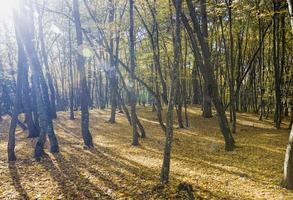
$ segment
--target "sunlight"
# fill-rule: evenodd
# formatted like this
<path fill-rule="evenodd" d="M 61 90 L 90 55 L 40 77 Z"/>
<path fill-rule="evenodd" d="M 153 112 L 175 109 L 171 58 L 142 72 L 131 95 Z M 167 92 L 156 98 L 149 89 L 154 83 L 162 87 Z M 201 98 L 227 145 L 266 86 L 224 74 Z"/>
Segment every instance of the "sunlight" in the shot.
<path fill-rule="evenodd" d="M 4 21 L 8 19 L 11 16 L 12 10 L 15 6 L 16 2 L 17 1 L 13 0 L 9 1 L 5 0 L 0 0 L 0 21 Z"/>
<path fill-rule="evenodd" d="M 268 199 L 293 199 L 293 56 L 292 52 L 293 42 L 293 17 L 293 0 L 172 0 L 0 0 L 0 199 L 179 199 Z"/>

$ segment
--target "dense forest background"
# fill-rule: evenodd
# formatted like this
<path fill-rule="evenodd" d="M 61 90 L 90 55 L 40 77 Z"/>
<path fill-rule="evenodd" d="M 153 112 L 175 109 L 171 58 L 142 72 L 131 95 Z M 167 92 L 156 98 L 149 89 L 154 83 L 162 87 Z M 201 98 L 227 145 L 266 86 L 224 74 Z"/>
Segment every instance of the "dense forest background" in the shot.
<path fill-rule="evenodd" d="M 242 134 L 248 131 L 240 125 L 246 114 L 254 119 L 252 131 L 261 133 L 271 129 L 282 134 L 292 128 L 293 118 L 293 19 L 292 0 L 283 1 L 273 0 L 135 0 L 109 0 L 105 1 L 93 0 L 17 0 L 6 3 L 1 1 L 0 16 L 0 123 L 10 122 L 6 128 L 8 161 L 16 161 L 17 132 L 19 128 L 27 133 L 27 137 L 36 142 L 28 148 L 34 149 L 34 158 L 39 161 L 46 156 L 47 138 L 50 152 L 54 154 L 62 153 L 62 143 L 55 126 L 62 119 L 81 127 L 73 131 L 82 136 L 84 151 L 95 149 L 95 136 L 100 134 L 91 124 L 106 110 L 109 115 L 100 129 L 112 129 L 121 117 L 127 120 L 122 125 L 128 124 L 127 134 L 132 136 L 127 144 L 140 148 L 144 146 L 145 139 L 152 138 L 152 130 L 143 118 L 151 113 L 158 130 L 163 137 L 162 162 L 160 175 L 157 179 L 163 186 L 169 182 L 172 153 L 172 144 L 177 141 L 173 134 L 179 129 L 183 131 L 202 126 L 193 119 L 195 112 L 201 116 L 197 119 L 202 123 L 207 123 L 201 119 L 217 118 L 217 122 L 212 125 L 220 128 L 215 132 L 222 137 L 220 148 L 225 150 L 222 154 L 232 151 L 241 152 Z M 286 135 L 287 150 L 282 153 L 283 175 L 281 186 L 293 190 L 293 131 L 290 136 Z M 193 198 L 191 184 L 181 183 L 178 187 L 187 192 L 188 198 Z M 258 123 L 265 124 L 269 123 L 267 130 L 254 127 Z"/>

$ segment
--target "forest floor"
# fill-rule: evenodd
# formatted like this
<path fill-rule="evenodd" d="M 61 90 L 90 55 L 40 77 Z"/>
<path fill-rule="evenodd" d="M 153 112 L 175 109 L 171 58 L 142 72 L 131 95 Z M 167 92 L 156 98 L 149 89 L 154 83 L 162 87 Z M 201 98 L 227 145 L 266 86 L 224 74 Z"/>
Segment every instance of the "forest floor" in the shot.
<path fill-rule="evenodd" d="M 293 192 L 285 190 L 280 187 L 282 176 L 284 155 L 289 133 L 288 124 L 282 124 L 282 129 L 276 131 L 271 120 L 259 121 L 257 115 L 242 113 L 238 113 L 238 131 L 235 135 L 237 146 L 234 152 L 226 152 L 224 148 L 223 139 L 220 133 L 216 117 L 208 119 L 202 118 L 200 108 L 189 108 L 189 115 L 190 127 L 183 129 L 175 128 L 171 164 L 170 183 L 165 187 L 160 186 L 159 179 L 164 143 L 164 134 L 156 120 L 155 114 L 151 112 L 151 107 L 138 107 L 138 112 L 147 134 L 147 139 L 140 139 L 140 146 L 136 147 L 131 146 L 132 135 L 130 127 L 123 114 L 117 114 L 117 123 L 109 124 L 104 122 L 109 118 L 110 110 L 90 110 L 90 127 L 93 137 L 95 148 L 90 150 L 84 150 L 80 129 L 80 115 L 76 113 L 77 119 L 73 121 L 68 120 L 68 113 L 62 112 L 58 113 L 58 118 L 55 122 L 55 128 L 60 147 L 60 153 L 55 155 L 49 153 L 47 144 L 46 155 L 39 163 L 32 158 L 35 139 L 26 139 L 27 134 L 18 129 L 16 135 L 16 149 L 17 161 L 8 165 L 6 149 L 9 120 L 6 116 L 0 127 L 0 190 L 0 199 L 140 199 L 185 199 L 176 192 L 179 183 L 184 182 L 191 184 L 197 199 L 293 199 Z"/>

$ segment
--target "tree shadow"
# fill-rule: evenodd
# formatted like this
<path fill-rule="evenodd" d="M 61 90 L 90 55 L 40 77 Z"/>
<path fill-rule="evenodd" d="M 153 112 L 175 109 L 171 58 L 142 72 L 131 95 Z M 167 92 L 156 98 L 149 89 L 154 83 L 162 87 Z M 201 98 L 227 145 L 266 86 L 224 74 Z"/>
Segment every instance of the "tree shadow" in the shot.
<path fill-rule="evenodd" d="M 82 177 L 85 179 L 92 184 L 98 182 L 110 189 L 117 191 L 122 192 L 124 197 L 136 199 L 150 199 L 157 195 L 167 197 L 163 199 L 172 199 L 174 191 L 168 192 L 164 191 L 166 190 L 156 191 L 151 190 L 159 183 L 159 170 L 150 167 L 146 164 L 126 156 L 120 153 L 114 149 L 105 145 L 100 145 L 95 143 L 95 148 L 85 151 L 77 145 L 70 145 L 70 150 L 66 150 L 66 158 L 63 156 L 57 155 L 54 161 L 57 162 L 61 171 L 66 175 L 66 169 L 74 168 L 80 175 L 80 171 L 84 171 L 99 180 L 96 181 L 89 181 L 88 176 Z M 226 172 L 225 170 L 236 176 L 244 177 L 248 179 L 250 177 L 244 173 L 236 171 L 230 171 L 217 166 L 212 166 L 208 163 L 205 163 L 204 167 L 210 167 L 216 170 L 220 170 Z M 58 128 L 62 129 L 66 135 L 73 135 L 74 139 L 80 139 L 80 135 L 76 135 L 77 131 L 67 127 L 65 123 L 57 123 L 61 125 Z M 196 184 L 192 183 L 193 186 L 199 190 L 209 194 L 208 196 L 217 199 L 223 199 L 212 191 L 198 187 Z M 108 139 L 116 144 L 117 136 L 119 131 L 116 126 L 113 126 L 112 134 L 107 135 Z M 75 185 L 82 185 L 79 179 L 75 179 L 76 175 L 67 173 L 67 179 L 75 181 Z M 170 183 L 180 183 L 182 180 L 182 173 L 176 177 L 172 175 Z M 120 141 L 117 147 L 126 139 L 131 137 L 125 134 L 121 134 L 119 137 Z M 66 137 L 62 137 L 63 144 L 71 144 L 66 142 L 72 140 Z M 184 159 L 180 159 L 181 155 L 180 154 L 175 158 L 182 162 L 188 162 Z M 144 122 L 150 126 L 155 127 L 158 126 L 150 122 Z M 197 164 L 202 163 L 202 160 L 198 160 L 190 163 Z M 92 115 L 92 119 L 96 120 L 96 116 Z M 193 126 L 190 132 L 197 128 Z M 216 118 L 211 120 L 216 123 Z M 144 150 L 142 146 L 137 148 L 140 148 Z M 153 141 L 157 141 L 157 139 L 153 139 Z M 101 192 L 105 192 L 104 188 Z M 160 152 L 156 151 L 157 155 Z M 224 195 L 228 198 L 227 194 Z M 89 191 L 92 192 L 91 188 Z"/>
<path fill-rule="evenodd" d="M 109 195 L 107 194 L 94 184 L 90 182 L 90 180 L 78 171 L 75 166 L 78 161 L 72 162 L 68 161 L 62 154 L 57 154 L 52 156 L 56 159 L 52 160 L 48 155 L 45 155 L 41 163 L 44 167 L 50 174 L 52 178 L 56 181 L 63 194 L 65 199 L 88 199 L 92 200 L 93 199 L 114 199 Z"/>
<path fill-rule="evenodd" d="M 21 199 L 25 200 L 29 200 L 30 199 L 25 189 L 22 187 L 20 179 L 18 172 L 18 170 L 15 164 L 15 162 L 10 162 L 9 165 L 9 169 L 10 175 L 12 179 L 13 183 L 13 185 L 15 189 L 18 193 Z"/>
<path fill-rule="evenodd" d="M 112 177 L 116 176 L 124 180 L 117 183 L 118 190 L 122 188 L 118 183 L 127 183 L 128 187 L 136 187 L 141 189 L 143 191 L 140 193 L 130 193 L 130 196 L 135 199 L 145 199 L 157 197 L 159 199 L 178 199 L 173 196 L 175 191 L 161 190 L 156 188 L 162 184 L 159 183 L 159 174 L 158 170 L 148 167 L 137 162 L 120 155 L 116 152 L 105 147 L 95 144 L 95 148 L 87 152 L 84 152 L 86 156 L 86 159 L 90 159 L 91 161 L 104 169 L 108 169 Z M 198 193 L 199 190 L 207 194 L 208 198 L 220 199 L 224 199 L 213 192 L 203 188 L 193 183 L 189 183 L 194 187 L 195 191 L 195 196 L 199 199 L 205 199 L 200 197 Z M 178 184 L 182 182 L 182 180 L 172 175 L 170 182 Z M 153 182 L 149 187 L 144 186 L 142 181 L 137 181 L 140 179 Z M 95 174 L 97 173 L 97 170 L 92 168 L 89 165 L 88 170 Z M 72 157 L 78 159 L 74 153 L 69 157 Z M 234 175 L 243 176 L 243 174 L 236 174 Z M 103 162 L 103 160 L 107 160 L 109 162 Z M 131 174 L 134 176 L 129 176 L 126 174 Z M 114 171 L 111 166 L 115 167 Z M 157 179 L 158 181 L 152 181 Z M 185 162 L 187 160 L 182 160 Z M 173 172 L 175 176 L 176 173 Z"/>

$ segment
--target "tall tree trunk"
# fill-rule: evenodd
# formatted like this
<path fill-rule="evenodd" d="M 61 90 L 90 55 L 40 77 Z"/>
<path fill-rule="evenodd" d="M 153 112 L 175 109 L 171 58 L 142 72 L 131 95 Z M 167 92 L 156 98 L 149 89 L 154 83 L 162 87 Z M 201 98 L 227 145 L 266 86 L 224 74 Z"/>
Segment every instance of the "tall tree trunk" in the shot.
<path fill-rule="evenodd" d="M 131 126 L 132 124 L 131 117 L 127 108 L 121 96 L 117 91 L 116 97 L 117 95 L 123 110 Z M 126 92 L 128 100 L 129 99 L 131 98 L 131 94 L 127 87 L 127 86 L 119 69 L 118 67 L 117 70 L 117 71 L 120 77 L 121 82 L 124 89 Z M 137 118 L 137 114 L 135 111 L 135 117 L 137 125 L 140 130 L 141 134 L 141 138 L 145 138 L 146 136 L 146 134 L 144 128 L 141 123 L 138 117 Z"/>
<path fill-rule="evenodd" d="M 48 60 L 48 55 L 47 55 L 45 43 L 43 29 L 43 12 L 42 14 L 39 10 L 38 13 L 38 18 L 39 36 L 41 49 L 43 61 L 45 68 L 45 72 L 48 83 L 49 88 L 50 92 L 50 102 L 49 100 L 50 109 L 49 111 L 52 119 L 56 119 L 57 118 L 56 107 L 55 98 L 56 100 L 55 93 L 55 89 L 53 85 L 53 80 L 50 71 Z"/>
<path fill-rule="evenodd" d="M 70 92 L 69 96 L 70 102 L 70 120 L 74 120 L 75 119 L 74 114 L 74 88 L 73 75 L 73 71 L 72 54 L 72 40 L 71 27 L 71 23 L 69 19 L 68 29 L 69 41 L 69 69 L 70 85 Z"/>
<path fill-rule="evenodd" d="M 18 38 L 20 37 L 17 37 L 18 55 L 17 74 L 16 93 L 14 101 L 14 106 L 9 131 L 9 136 L 7 149 L 8 155 L 8 161 L 14 161 L 16 160 L 15 151 L 14 153 L 15 145 L 15 132 L 17 124 L 18 116 L 20 112 L 21 99 L 23 80 L 24 65 L 26 65 L 25 54 L 21 41 Z M 18 33 L 19 32 L 15 33 L 18 34 Z"/>
<path fill-rule="evenodd" d="M 184 35 L 184 62 L 182 68 L 183 68 L 181 73 L 183 74 L 182 88 L 183 92 L 182 90 L 183 95 L 182 95 L 184 110 L 185 124 L 187 128 L 189 126 L 189 122 L 187 108 L 188 88 L 187 89 L 188 85 L 189 78 L 187 72 L 187 65 L 188 47 L 188 42 L 186 32 Z"/>
<path fill-rule="evenodd" d="M 115 67 L 116 63 L 114 56 L 114 45 L 113 34 L 114 36 L 112 29 L 110 29 L 109 51 L 110 57 L 110 62 L 109 71 L 107 72 L 109 80 L 110 93 L 111 113 L 109 121 L 111 123 L 115 123 L 115 119 L 117 106 L 117 97 L 118 81 L 116 75 L 116 71 Z M 113 0 L 109 0 L 109 13 L 108 20 L 109 24 L 113 24 L 114 22 L 114 10 L 115 12 L 114 3 L 111 1 Z"/>
<path fill-rule="evenodd" d="M 25 61 L 23 65 L 23 77 L 22 82 L 23 80 L 22 93 L 22 102 L 24 109 L 25 114 L 26 122 L 28 126 L 28 132 L 29 130 L 28 138 L 32 138 L 40 136 L 39 135 L 39 128 L 38 121 L 37 112 L 35 112 L 35 121 L 33 118 L 33 114 L 34 110 L 32 106 L 33 101 L 31 100 L 29 83 L 28 78 L 28 73 L 29 67 L 27 61 L 27 57 L 26 59 L 24 49 L 22 49 L 23 53 L 24 53 Z M 24 48 L 23 47 L 22 42 L 20 48 Z"/>
<path fill-rule="evenodd" d="M 85 70 L 85 59 L 81 52 L 77 54 L 77 60 L 76 58 L 77 65 L 79 72 L 80 77 L 81 97 L 81 129 L 85 147 L 89 148 L 93 147 L 92 137 L 90 132 L 89 129 L 89 121 L 88 100 L 88 89 Z M 79 48 L 83 48 L 83 38 L 80 19 L 79 6 L 79 1 L 77 0 L 73 0 L 73 15 L 75 24 L 76 34 L 76 38 L 77 44 Z"/>
<path fill-rule="evenodd" d="M 173 0 L 173 2 L 176 12 L 175 10 L 176 15 L 175 22 L 175 35 L 173 40 L 174 54 L 174 62 L 172 67 L 171 80 L 170 92 L 168 102 L 167 114 L 166 125 L 166 135 L 163 159 L 163 163 L 161 171 L 161 182 L 164 184 L 168 183 L 169 179 L 170 167 L 171 154 L 171 150 L 173 138 L 173 116 L 174 100 L 174 96 L 176 93 L 177 88 L 179 80 L 179 73 L 178 73 L 180 66 L 180 56 L 181 38 L 180 33 L 181 35 L 180 22 L 180 15 L 182 7 L 182 1 L 180 0 Z"/>
<path fill-rule="evenodd" d="M 293 126 L 291 126 L 291 130 L 290 132 L 289 139 L 286 151 L 284 165 L 284 177 L 283 181 L 282 186 L 288 189 L 293 189 L 293 147 Z"/>
<path fill-rule="evenodd" d="M 39 118 L 37 104 L 36 97 L 37 99 L 36 94 L 36 92 L 33 86 L 33 84 L 32 85 L 30 89 L 30 95 L 31 93 L 30 98 L 32 103 L 32 107 L 33 117 L 34 123 L 38 131 L 39 133 L 40 131 L 40 129 Z M 33 83 L 32 76 L 31 77 L 31 82 Z"/>
<path fill-rule="evenodd" d="M 130 92 L 131 96 L 130 101 L 131 112 L 131 116 L 133 136 L 132 145 L 135 146 L 139 145 L 138 136 L 137 126 L 136 117 L 136 103 L 135 84 L 135 68 L 136 68 L 134 40 L 134 19 L 133 10 L 134 4 L 133 0 L 129 0 L 129 23 L 130 21 L 129 35 L 130 47 L 129 45 L 130 51 Z"/>
<path fill-rule="evenodd" d="M 93 100 L 91 95 L 92 83 L 92 59 L 89 59 L 87 66 L 86 65 L 87 71 L 87 78 L 88 94 L 88 106 L 91 110 L 93 107 Z"/>
<path fill-rule="evenodd" d="M 279 7 L 279 2 L 275 0 L 273 1 L 274 7 L 273 26 L 273 55 L 274 69 L 275 75 L 274 73 L 275 81 L 275 116 L 274 114 L 275 124 L 276 128 L 279 129 L 281 124 L 281 98 L 280 81 L 281 83 L 280 76 L 280 71 L 279 52 L 279 13 L 278 15 Z"/>
<path fill-rule="evenodd" d="M 293 119 L 293 105 L 291 105 L 291 118 L 290 125 L 291 129 L 289 137 L 289 139 L 286 151 L 284 165 L 284 172 L 283 187 L 284 187 L 288 189 L 293 189 L 293 125 L 292 127 Z M 289 12 L 290 16 L 291 28 L 293 34 L 293 1 L 291 0 L 287 0 L 288 4 Z"/>
<path fill-rule="evenodd" d="M 37 52 L 33 43 L 34 39 L 34 28 L 33 15 L 32 9 L 31 2 L 26 0 L 19 3 L 19 12 L 14 14 L 14 22 L 16 29 L 17 34 L 20 38 L 25 48 L 26 55 L 29 61 L 32 73 L 32 79 L 34 90 L 39 92 L 36 92 L 36 99 L 38 112 L 39 116 L 40 126 L 40 136 L 36 144 L 35 151 L 35 157 L 38 161 L 43 154 L 44 144 L 46 140 L 46 135 L 47 133 L 50 141 L 50 150 L 53 154 L 59 152 L 59 148 L 57 139 L 55 135 L 54 130 L 52 119 L 50 113 L 50 106 L 48 93 L 48 89 L 43 74 L 41 65 L 38 58 Z"/>
<path fill-rule="evenodd" d="M 212 117 L 212 98 L 211 89 L 209 88 L 209 84 L 205 83 L 204 85 L 203 96 L 203 117 L 208 118 Z M 208 40 L 208 36 L 207 21 L 206 4 L 206 0 L 201 0 L 200 3 L 201 21 L 201 31 L 205 41 L 207 42 Z"/>
<path fill-rule="evenodd" d="M 191 0 L 186 0 L 192 21 L 195 29 L 194 30 L 198 39 L 199 47 L 194 35 L 193 29 L 191 27 L 186 16 L 181 12 L 182 20 L 187 31 L 191 42 L 191 46 L 204 79 L 208 89 L 211 93 L 213 97 L 213 102 L 217 111 L 218 115 L 219 123 L 221 130 L 225 140 L 225 149 L 229 151 L 233 150 L 235 146 L 233 137 L 231 133 L 225 113 L 225 110 L 220 99 L 217 82 L 215 79 L 215 77 L 210 59 L 210 53 L 209 48 L 205 39 L 199 28 L 200 27 L 194 8 L 193 4 Z"/>
<path fill-rule="evenodd" d="M 263 98 L 265 90 L 264 85 L 264 75 L 263 77 L 264 71 L 264 51 L 264 46 L 261 41 L 262 41 L 263 29 L 262 22 L 263 22 L 261 18 L 258 19 L 259 35 L 259 44 L 260 48 L 259 55 L 259 76 L 260 94 L 260 105 L 259 120 L 262 120 L 264 113 L 264 102 Z M 257 7 L 259 10 L 259 2 L 257 2 Z"/>
<path fill-rule="evenodd" d="M 228 6 L 229 28 L 230 46 L 230 76 L 231 74 L 230 81 L 230 104 L 231 110 L 232 116 L 231 114 L 232 122 L 232 130 L 231 128 L 232 133 L 235 133 L 236 131 L 236 104 L 234 86 L 235 86 L 234 69 L 234 42 L 232 26 L 232 12 L 231 8 L 232 4 L 232 0 L 226 0 L 227 8 Z"/>
<path fill-rule="evenodd" d="M 293 32 L 293 0 L 287 0 L 289 12 L 291 26 L 292 34 Z"/>
<path fill-rule="evenodd" d="M 196 62 L 195 60 L 193 65 L 192 72 L 192 100 L 192 104 L 197 105 L 195 104 L 200 104 L 202 98 L 201 98 L 202 96 L 199 83 L 199 76 L 197 68 L 198 66 L 197 67 Z"/>

